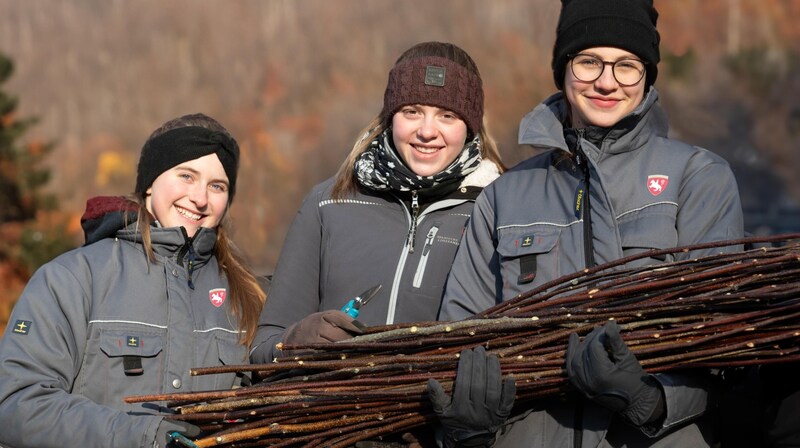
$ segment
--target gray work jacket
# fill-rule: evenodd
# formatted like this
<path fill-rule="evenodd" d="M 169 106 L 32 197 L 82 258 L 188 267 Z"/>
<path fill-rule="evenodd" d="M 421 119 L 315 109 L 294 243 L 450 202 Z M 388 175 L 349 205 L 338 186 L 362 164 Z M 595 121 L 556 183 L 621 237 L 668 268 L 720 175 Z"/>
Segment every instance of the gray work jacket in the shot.
<path fill-rule="evenodd" d="M 743 220 L 737 185 L 729 165 L 718 156 L 706 150 L 667 138 L 667 120 L 659 105 L 657 92 L 652 88 L 639 107 L 612 129 L 589 128 L 566 133 L 573 138 L 569 145 L 565 137 L 566 103 L 562 93 L 552 96 L 522 119 L 518 141 L 546 151 L 516 166 L 486 188 L 477 199 L 473 214 L 451 270 L 439 319 L 460 320 L 542 284 L 586 267 L 584 214 L 585 172 L 577 165 L 578 153 L 588 163 L 592 254 L 597 265 L 654 248 L 659 249 L 743 237 Z M 522 422 L 502 431 L 496 447 L 573 446 L 575 402 L 532 412 Z M 695 375 L 655 375 L 664 387 L 667 409 L 664 426 L 647 435 L 674 438 L 670 430 L 707 411 L 709 382 Z M 606 446 L 605 433 L 613 421 L 610 413 L 590 403 L 584 407 L 582 447 Z M 741 246 L 679 254 L 675 258 L 697 257 L 720 251 L 741 250 Z M 669 258 L 639 260 L 635 264 L 650 264 L 673 260 Z M 660 446 L 657 437 L 640 446 Z M 521 442 L 529 436 L 540 442 Z M 696 432 L 696 428 L 684 427 L 681 431 Z M 620 432 L 629 429 L 619 422 Z"/>
<path fill-rule="evenodd" d="M 288 326 L 315 312 L 341 309 L 349 300 L 370 287 L 381 283 L 383 289 L 361 309 L 358 320 L 367 325 L 374 325 L 435 320 L 441 303 L 446 278 L 477 195 L 488 180 L 497 176 L 477 173 L 486 171 L 483 166 L 467 179 L 483 178 L 479 185 L 462 186 L 451 193 L 431 201 L 417 216 L 415 225 L 408 205 L 393 194 L 381 194 L 365 190 L 339 201 L 331 200 L 332 178 L 316 186 L 307 196 L 292 224 L 284 243 L 266 304 L 262 311 L 251 357 L 252 363 L 268 363 L 281 354 L 275 347 Z"/>
<path fill-rule="evenodd" d="M 213 254 L 217 234 L 212 229 L 200 229 L 191 242 L 195 258 L 191 275 L 194 289 L 189 286 L 188 248 L 181 228 L 152 228 L 152 239 L 158 262 L 148 263 L 134 223 L 111 238 L 107 238 L 61 255 L 35 272 L 15 307 L 0 346 L 0 445 L 19 448 L 104 447 L 129 448 L 153 446 L 160 418 L 159 403 L 127 404 L 122 401 L 125 396 L 177 392 L 228 389 L 235 384 L 235 374 L 190 376 L 189 368 L 247 363 L 247 348 L 238 343 L 239 331 L 226 296 L 228 285 Z"/>

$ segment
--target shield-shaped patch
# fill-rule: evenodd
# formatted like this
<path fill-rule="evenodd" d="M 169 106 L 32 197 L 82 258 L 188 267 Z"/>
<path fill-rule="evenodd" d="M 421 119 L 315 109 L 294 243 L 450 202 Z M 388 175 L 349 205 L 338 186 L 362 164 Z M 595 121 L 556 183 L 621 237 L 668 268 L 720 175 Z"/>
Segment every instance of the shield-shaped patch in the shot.
<path fill-rule="evenodd" d="M 668 176 L 662 175 L 649 175 L 647 181 L 647 187 L 649 191 L 652 195 L 657 196 L 663 192 L 666 188 L 668 184 L 669 180 Z"/>
<path fill-rule="evenodd" d="M 225 302 L 226 298 L 226 288 L 216 288 L 209 291 L 209 297 L 210 301 L 215 307 L 219 307 Z"/>

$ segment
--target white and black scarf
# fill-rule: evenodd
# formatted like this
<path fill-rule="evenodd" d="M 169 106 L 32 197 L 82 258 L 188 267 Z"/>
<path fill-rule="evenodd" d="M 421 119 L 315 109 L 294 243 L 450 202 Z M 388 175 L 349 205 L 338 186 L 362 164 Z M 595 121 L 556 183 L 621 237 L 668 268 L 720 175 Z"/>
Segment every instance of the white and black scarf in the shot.
<path fill-rule="evenodd" d="M 373 140 L 369 148 L 355 161 L 354 170 L 359 184 L 367 188 L 378 191 L 412 191 L 429 188 L 462 179 L 478 167 L 482 159 L 480 154 L 481 144 L 480 137 L 476 135 L 471 141 L 465 143 L 464 147 L 460 154 L 447 168 L 432 176 L 420 176 L 414 173 L 402 160 L 393 147 L 391 136 L 391 127 L 387 129 Z"/>

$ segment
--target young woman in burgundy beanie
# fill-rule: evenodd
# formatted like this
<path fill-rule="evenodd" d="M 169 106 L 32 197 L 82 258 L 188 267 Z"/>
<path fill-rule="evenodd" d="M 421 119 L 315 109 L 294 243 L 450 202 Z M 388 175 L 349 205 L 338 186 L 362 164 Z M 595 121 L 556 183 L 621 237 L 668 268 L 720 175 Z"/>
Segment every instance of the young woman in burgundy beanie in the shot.
<path fill-rule="evenodd" d="M 476 63 L 464 50 L 450 43 L 428 42 L 415 45 L 401 55 L 389 73 L 382 110 L 365 128 L 336 175 L 315 187 L 306 198 L 288 233 L 271 285 L 269 302 L 263 311 L 252 356 L 253 362 L 268 362 L 284 353 L 275 345 L 344 339 L 359 331 L 340 310 L 347 301 L 373 285 L 382 284 L 380 292 L 361 311 L 358 320 L 367 325 L 435 319 L 443 292 L 445 278 L 477 194 L 504 169 L 494 142 L 483 125 L 483 84 Z"/>
<path fill-rule="evenodd" d="M 153 132 L 142 147 L 133 197 L 97 197 L 89 200 L 82 221 L 87 243 L 46 263 L 31 278 L 14 309 L 6 332 L 0 343 L 0 419 L 5 427 L 0 433 L 0 445 L 12 447 L 166 447 L 173 432 L 196 437 L 200 429 L 188 423 L 165 418 L 159 403 L 125 404 L 126 396 L 225 389 L 240 385 L 244 379 L 234 374 L 191 376 L 192 367 L 245 363 L 265 295 L 228 236 L 228 210 L 235 194 L 239 159 L 239 145 L 219 122 L 201 113 L 171 119 Z"/>
<path fill-rule="evenodd" d="M 552 58 L 555 83 L 560 90 L 522 118 L 518 142 L 542 149 L 542 153 L 518 165 L 485 189 L 478 200 L 449 277 L 440 320 L 459 320 L 567 274 L 642 252 L 713 241 L 735 239 L 743 236 L 743 219 L 736 180 L 726 161 L 709 151 L 668 138 L 666 116 L 659 103 L 656 82 L 660 36 L 656 28 L 658 14 L 651 0 L 563 0 Z M 713 391 L 719 379 L 702 370 L 647 374 L 619 335 L 627 327 L 611 321 L 582 338 L 571 336 L 566 353 L 566 373 L 575 391 L 508 416 L 510 393 L 501 379 L 500 368 L 493 355 L 479 350 L 462 357 L 457 384 L 462 370 L 482 373 L 471 377 L 470 387 L 457 388 L 473 396 L 482 391 L 494 392 L 480 404 L 465 405 L 464 397 L 448 397 L 435 382 L 429 388 L 441 407 L 451 446 L 540 447 L 703 447 L 712 444 L 708 415 L 716 407 Z M 653 264 L 710 255 L 720 248 L 639 260 L 635 264 Z M 727 247 L 724 251 L 738 251 L 742 247 Z"/>
<path fill-rule="evenodd" d="M 359 311 L 358 321 L 368 326 L 435 319 L 441 303 L 446 276 L 478 193 L 504 169 L 495 144 L 484 127 L 484 97 L 481 77 L 475 62 L 463 49 L 446 42 L 423 42 L 408 49 L 398 59 L 389 73 L 381 112 L 361 132 L 350 153 L 335 176 L 313 188 L 304 201 L 288 233 L 271 283 L 270 298 L 262 313 L 251 359 L 255 363 L 271 362 L 275 357 L 286 356 L 283 345 L 334 341 L 348 338 L 361 332 L 351 317 L 340 310 L 348 301 L 374 285 L 383 285 L 377 295 Z"/>

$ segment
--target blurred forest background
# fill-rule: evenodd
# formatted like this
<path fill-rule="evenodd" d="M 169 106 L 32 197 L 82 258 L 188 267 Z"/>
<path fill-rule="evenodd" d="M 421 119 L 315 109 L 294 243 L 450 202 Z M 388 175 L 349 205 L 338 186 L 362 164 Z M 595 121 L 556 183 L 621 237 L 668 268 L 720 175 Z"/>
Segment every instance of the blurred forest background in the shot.
<path fill-rule="evenodd" d="M 464 47 L 479 64 L 486 93 L 486 116 L 509 166 L 534 154 L 516 143 L 519 118 L 554 91 L 550 62 L 559 0 L 227 0 L 80 0 L 0 0 L 0 54 L 8 58 L 0 60 L 0 281 L 6 292 L 0 298 L 0 329 L 31 272 L 52 257 L 83 242 L 79 221 L 87 198 L 96 195 L 124 195 L 132 190 L 138 153 L 148 134 L 166 120 L 187 113 L 204 112 L 220 120 L 237 138 L 244 152 L 234 208 L 235 238 L 259 273 L 273 271 L 286 230 L 309 187 L 334 174 L 359 132 L 380 109 L 388 71 L 401 52 L 418 41 L 447 40 Z M 733 165 L 745 205 L 747 231 L 762 234 L 800 231 L 800 0 L 657 0 L 662 59 L 657 86 L 672 123 L 671 135 L 718 152 Z"/>

